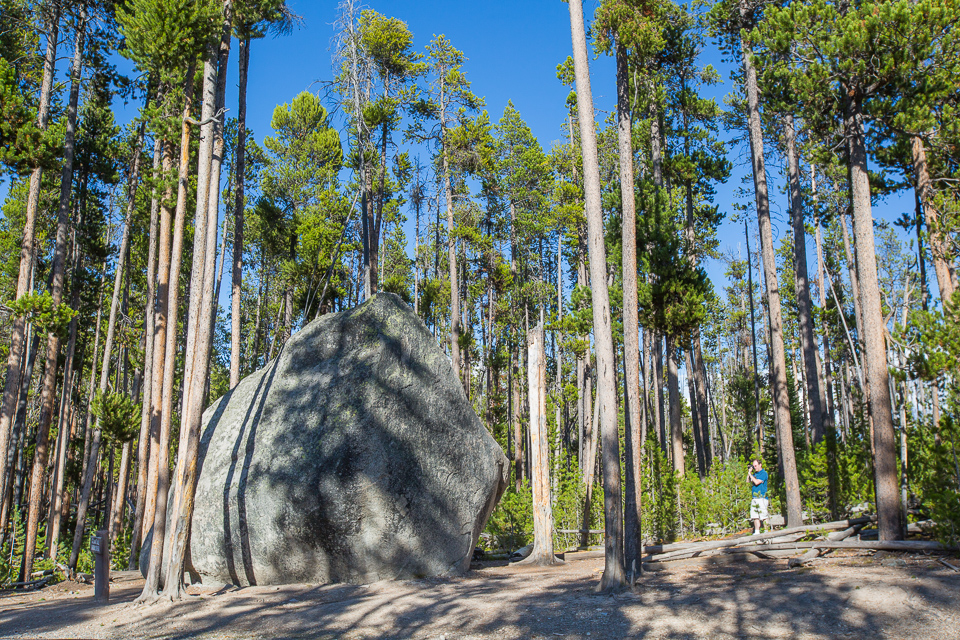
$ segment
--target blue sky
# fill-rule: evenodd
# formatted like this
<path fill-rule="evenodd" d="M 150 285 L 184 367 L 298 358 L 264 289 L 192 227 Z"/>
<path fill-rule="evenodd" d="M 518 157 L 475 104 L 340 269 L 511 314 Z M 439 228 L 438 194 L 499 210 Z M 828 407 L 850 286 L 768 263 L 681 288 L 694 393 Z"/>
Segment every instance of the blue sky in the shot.
<path fill-rule="evenodd" d="M 561 127 L 566 117 L 565 99 L 569 90 L 556 79 L 555 67 L 571 53 L 568 5 L 558 0 L 523 0 L 462 3 L 445 0 L 371 0 L 367 6 L 385 15 L 405 20 L 415 38 L 415 47 L 421 50 L 436 35 L 443 34 L 468 57 L 464 68 L 476 94 L 484 97 L 492 120 L 497 121 L 511 99 L 545 149 L 561 138 Z M 294 12 L 303 17 L 302 24 L 289 35 L 258 40 L 252 44 L 248 91 L 248 124 L 259 141 L 271 133 L 269 124 L 273 109 L 304 90 L 323 93 L 324 82 L 332 79 L 331 59 L 337 3 L 311 0 L 288 0 Z M 734 164 L 734 175 L 718 188 L 716 201 L 727 217 L 720 230 L 721 251 L 736 253 L 743 242 L 743 224 L 732 219 L 735 192 L 750 173 L 746 148 L 733 146 L 728 157 Z M 598 121 L 615 108 L 614 64 L 610 57 L 604 55 L 591 61 L 592 86 Z M 769 166 L 775 243 L 789 230 L 785 216 L 786 202 L 781 193 L 784 185 L 778 165 Z M 723 62 L 720 53 L 710 44 L 702 57 L 702 64 L 712 63 L 721 73 L 725 84 L 711 88 L 706 94 L 722 104 L 724 94 L 730 92 L 730 65 Z M 891 220 L 912 207 L 912 196 L 881 203 L 874 211 L 876 217 Z M 237 84 L 236 50 L 234 46 L 227 97 L 230 116 L 236 116 Z M 712 260 L 706 266 L 719 293 L 724 285 L 723 264 Z M 136 105 L 118 105 L 118 119 L 124 123 L 135 115 Z M 598 4 L 597 0 L 586 0 L 583 7 L 588 20 Z M 116 61 L 121 71 L 133 72 L 128 61 L 117 57 Z M 812 238 L 808 243 L 810 261 L 814 259 Z M 0 199 L 6 195 L 6 183 L 0 185 Z"/>

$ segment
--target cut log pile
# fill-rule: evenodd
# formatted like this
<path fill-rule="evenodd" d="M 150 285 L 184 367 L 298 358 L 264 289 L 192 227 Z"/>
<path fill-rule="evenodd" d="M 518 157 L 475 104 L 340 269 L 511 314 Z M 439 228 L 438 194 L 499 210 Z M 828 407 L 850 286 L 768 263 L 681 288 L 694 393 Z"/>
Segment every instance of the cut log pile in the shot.
<path fill-rule="evenodd" d="M 657 563 L 694 558 L 739 554 L 751 554 L 761 557 L 789 557 L 789 567 L 801 566 L 822 555 L 836 549 L 848 549 L 917 552 L 940 552 L 957 551 L 935 541 L 925 540 L 881 541 L 863 539 L 870 536 L 865 526 L 875 521 L 872 516 L 798 527 L 722 540 L 671 544 L 645 547 L 643 561 L 647 563 Z M 921 533 L 924 527 L 920 523 L 908 527 L 908 533 Z"/>

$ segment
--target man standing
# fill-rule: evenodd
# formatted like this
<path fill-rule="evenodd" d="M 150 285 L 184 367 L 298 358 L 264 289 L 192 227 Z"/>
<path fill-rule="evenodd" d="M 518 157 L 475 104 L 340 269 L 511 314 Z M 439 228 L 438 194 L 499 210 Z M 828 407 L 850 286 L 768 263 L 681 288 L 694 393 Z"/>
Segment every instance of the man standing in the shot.
<path fill-rule="evenodd" d="M 752 496 L 750 511 L 750 516 L 753 521 L 754 527 L 753 535 L 757 535 L 761 533 L 761 521 L 766 521 L 768 518 L 768 512 L 767 485 L 768 473 L 762 469 L 762 465 L 759 459 L 756 458 L 751 461 L 751 467 L 748 473 L 748 478 L 751 482 Z"/>

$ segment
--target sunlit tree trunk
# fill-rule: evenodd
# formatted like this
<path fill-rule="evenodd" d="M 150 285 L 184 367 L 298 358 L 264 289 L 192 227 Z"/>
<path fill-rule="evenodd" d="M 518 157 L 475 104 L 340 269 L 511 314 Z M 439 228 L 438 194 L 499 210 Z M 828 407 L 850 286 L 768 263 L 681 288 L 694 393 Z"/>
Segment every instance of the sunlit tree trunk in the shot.
<path fill-rule="evenodd" d="M 244 226 L 245 186 L 246 112 L 246 97 L 249 62 L 249 51 L 251 39 L 248 37 L 239 42 L 238 135 L 236 154 L 236 169 L 234 215 L 234 229 L 231 301 L 231 341 L 230 390 L 240 382 L 241 336 L 241 317 Z"/>
<path fill-rule="evenodd" d="M 640 413 L 639 327 L 636 243 L 636 218 L 632 137 L 627 52 L 619 40 L 616 45 L 618 140 L 622 218 L 622 261 L 623 297 L 625 416 L 625 474 L 624 563 L 635 572 L 640 562 L 642 541 L 640 527 L 640 509 L 642 497 L 640 489 L 640 462 L 641 458 Z"/>
<path fill-rule="evenodd" d="M 170 551 L 165 559 L 164 596 L 174 600 L 183 597 L 183 576 L 186 551 L 194 505 L 199 445 L 203 406 L 206 399 L 206 387 L 212 343 L 213 316 L 216 303 L 214 298 L 216 274 L 217 225 L 219 205 L 219 187 L 224 145 L 222 120 L 215 114 L 224 106 L 232 19 L 232 1 L 225 0 L 223 4 L 223 29 L 218 51 L 208 59 L 213 72 L 205 79 L 204 100 L 213 99 L 214 118 L 212 123 L 210 164 L 207 174 L 208 186 L 202 208 L 198 200 L 195 229 L 200 229 L 201 217 L 207 218 L 204 225 L 205 238 L 195 244 L 193 274 L 198 286 L 190 296 L 198 299 L 195 322 L 188 333 L 188 344 L 192 332 L 194 348 L 190 377 L 185 376 L 181 431 L 187 437 L 181 440 L 170 532 Z M 213 92 L 207 87 L 212 83 Z"/>
<path fill-rule="evenodd" d="M 544 328 L 542 322 L 529 331 L 527 337 L 528 371 L 528 394 L 530 410 L 531 454 L 531 473 L 533 500 L 534 544 L 532 552 L 524 562 L 540 565 L 556 564 L 553 545 L 553 519 L 549 475 L 549 451 L 546 418 L 546 386 L 545 379 L 546 367 L 544 347 Z"/>
<path fill-rule="evenodd" d="M 143 391 L 141 399 L 141 421 L 137 455 L 137 500 L 135 509 L 128 570 L 134 570 L 138 566 L 147 493 L 150 452 L 150 439 L 151 409 L 153 397 L 153 368 L 155 348 L 154 336 L 155 330 L 157 243 L 160 201 L 157 192 L 151 195 L 146 284 L 144 347 Z M 162 154 L 162 141 L 158 138 L 154 141 L 153 164 L 153 175 L 156 179 L 160 174 Z"/>
<path fill-rule="evenodd" d="M 157 452 L 155 506 L 152 519 L 153 533 L 149 566 L 143 590 L 137 602 L 149 602 L 158 597 L 161 584 L 161 572 L 165 550 L 168 493 L 170 484 L 169 469 L 169 445 L 175 390 L 175 371 L 177 347 L 177 316 L 179 309 L 179 279 L 181 268 L 189 176 L 191 127 L 190 120 L 193 90 L 193 65 L 187 71 L 181 130 L 180 157 L 178 171 L 176 208 L 173 223 L 173 235 L 169 253 L 169 268 L 165 274 L 162 262 L 160 269 L 161 276 L 165 275 L 166 282 L 161 278 L 160 294 L 166 293 L 166 305 L 158 310 L 158 324 L 163 316 L 164 335 L 160 402 L 158 415 L 159 427 L 156 448 Z M 161 261 L 165 257 L 161 245 Z"/>
<path fill-rule="evenodd" d="M 955 290 L 955 275 L 948 243 L 943 230 L 939 212 L 935 205 L 935 196 L 930 177 L 924 142 L 920 136 L 912 136 L 911 141 L 911 149 L 917 190 L 922 201 L 925 218 L 930 232 L 930 247 L 942 303 L 945 307 L 949 304 Z"/>
<path fill-rule="evenodd" d="M 81 4 L 75 25 L 76 34 L 71 75 L 71 86 L 67 114 L 58 218 L 50 290 L 52 306 L 55 310 L 61 304 L 66 267 L 66 260 L 69 238 L 76 128 L 87 17 L 86 4 Z M 32 571 L 49 448 L 49 431 L 56 405 L 56 387 L 60 342 L 58 333 L 52 332 L 47 337 L 45 364 L 40 403 L 41 407 L 32 470 L 24 546 L 24 556 L 20 580 L 26 580 Z"/>
<path fill-rule="evenodd" d="M 0 409 L 0 496 L 7 496 L 9 487 L 8 478 L 13 472 L 8 467 L 8 457 L 5 453 L 10 449 L 13 422 L 17 409 L 21 384 L 29 385 L 29 378 L 21 382 L 27 331 L 26 317 L 17 315 L 11 318 L 11 342 L 7 360 L 5 384 Z M 41 189 L 42 167 L 38 166 L 31 171 L 22 235 L 20 239 L 20 256 L 16 295 L 18 300 L 30 291 L 36 254 L 35 239 L 36 216 Z M 52 86 L 56 69 L 56 55 L 59 36 L 61 2 L 49 2 L 42 6 L 46 21 L 46 45 L 38 108 L 37 124 L 42 131 L 47 129 L 50 111 Z M 0 531 L 5 530 L 6 520 L 5 516 L 0 527 Z"/>
<path fill-rule="evenodd" d="M 597 145 L 596 141 L 594 112 L 588 65 L 588 58 L 581 0 L 571 0 L 569 3 L 583 163 L 593 310 L 594 341 L 597 354 L 598 403 L 600 403 L 600 428 L 602 437 L 605 529 L 605 568 L 600 584 L 601 590 L 620 590 L 626 585 L 626 579 L 623 563 L 623 524 L 621 504 L 619 438 L 618 434 L 614 350 L 608 293 Z"/>
<path fill-rule="evenodd" d="M 869 414 L 873 422 L 874 468 L 879 533 L 881 541 L 902 539 L 899 504 L 896 444 L 893 424 L 883 319 L 875 251 L 872 210 L 863 119 L 859 97 L 854 93 L 846 97 L 844 103 L 846 136 L 850 165 L 851 196 L 854 212 L 854 231 L 857 248 L 857 264 L 863 319 L 864 369 L 867 386 Z"/>
<path fill-rule="evenodd" d="M 784 476 L 786 498 L 787 526 L 792 527 L 802 525 L 802 513 L 789 407 L 782 317 L 766 179 L 756 71 L 751 60 L 752 53 L 747 42 L 741 40 L 741 52 L 747 101 L 747 114 L 756 201 L 760 233 L 761 251 L 766 287 L 771 339 L 771 373 L 773 398 L 781 460 Z M 745 16 L 749 10 L 746 0 L 740 0 L 741 15 Z"/>

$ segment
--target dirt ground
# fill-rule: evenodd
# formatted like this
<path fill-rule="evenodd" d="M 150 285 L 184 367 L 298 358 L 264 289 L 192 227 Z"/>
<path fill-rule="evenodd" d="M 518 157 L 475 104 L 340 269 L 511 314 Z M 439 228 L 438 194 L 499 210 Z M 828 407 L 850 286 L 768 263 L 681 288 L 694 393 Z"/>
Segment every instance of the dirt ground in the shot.
<path fill-rule="evenodd" d="M 824 558 L 803 569 L 787 569 L 787 560 L 763 560 L 747 555 L 662 564 L 665 570 L 645 572 L 636 591 L 613 596 L 593 592 L 604 566 L 601 552 L 566 553 L 564 564 L 547 568 L 481 562 L 464 577 L 375 583 L 368 585 L 296 585 L 191 591 L 185 602 L 138 607 L 132 604 L 143 586 L 138 574 L 115 571 L 109 606 L 95 606 L 92 586 L 66 582 L 32 593 L 0 594 L 0 638 L 338 639 L 409 638 L 443 640 L 493 639 L 746 638 L 823 638 L 960 639 L 960 575 L 933 557 L 885 553 Z M 960 567 L 957 557 L 948 562 Z"/>

